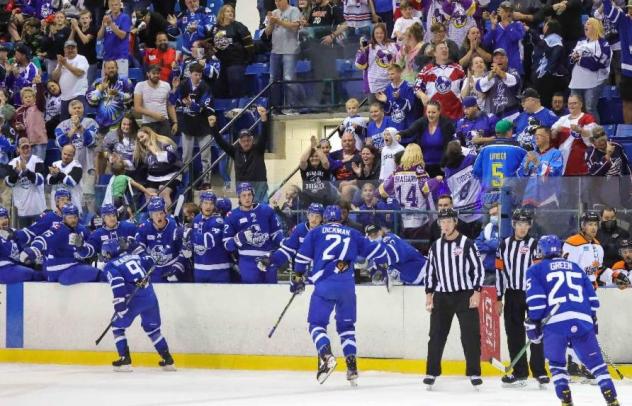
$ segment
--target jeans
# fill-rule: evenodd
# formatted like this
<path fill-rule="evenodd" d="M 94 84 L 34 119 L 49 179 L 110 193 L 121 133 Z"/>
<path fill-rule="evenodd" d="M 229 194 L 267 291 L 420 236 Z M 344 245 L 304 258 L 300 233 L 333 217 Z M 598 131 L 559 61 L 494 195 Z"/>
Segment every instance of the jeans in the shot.
<path fill-rule="evenodd" d="M 218 162 L 218 167 L 219 173 L 225 185 L 229 185 L 231 182 L 231 178 L 228 169 L 229 160 L 227 154 Z M 214 155 L 216 160 L 224 151 L 215 144 L 211 148 L 212 156 Z"/>
<path fill-rule="evenodd" d="M 588 89 L 571 89 L 571 94 L 580 96 L 583 100 L 584 107 L 587 113 L 591 114 L 595 119 L 597 123 L 600 123 L 600 119 L 597 107 L 599 98 L 601 97 L 602 91 L 605 81 L 600 82 L 595 87 Z"/>
<path fill-rule="evenodd" d="M 212 141 L 212 135 L 195 136 L 182 133 L 181 146 L 182 144 L 182 156 L 183 162 L 189 161 L 193 155 L 193 151 L 196 140 L 200 149 Z M 211 148 L 207 148 L 201 155 L 203 173 L 211 164 Z M 210 171 L 201 182 L 206 183 L 210 183 L 211 177 Z M 192 175 L 190 172 L 189 178 L 191 183 L 193 180 Z"/>
<path fill-rule="evenodd" d="M 298 58 L 298 54 L 276 54 L 272 53 L 270 57 L 270 83 L 280 80 L 291 81 L 296 79 L 296 63 Z M 283 85 L 281 84 L 272 86 L 271 101 L 271 106 L 296 106 L 299 99 L 300 84 L 295 83 Z M 284 101 L 282 98 L 284 92 L 286 96 Z"/>
<path fill-rule="evenodd" d="M 45 161 L 46 154 L 47 144 L 34 144 L 36 145 L 32 145 L 32 154 L 37 156 L 44 161 Z"/>

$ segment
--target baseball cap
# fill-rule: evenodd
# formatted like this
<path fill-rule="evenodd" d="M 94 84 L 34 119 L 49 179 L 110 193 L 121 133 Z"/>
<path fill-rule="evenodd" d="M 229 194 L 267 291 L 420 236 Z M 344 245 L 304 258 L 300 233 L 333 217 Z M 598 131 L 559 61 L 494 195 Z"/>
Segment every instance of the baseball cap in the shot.
<path fill-rule="evenodd" d="M 502 1 L 504 2 L 500 3 L 499 8 L 502 8 L 506 10 L 510 10 L 513 11 L 513 4 L 509 1 Z"/>
<path fill-rule="evenodd" d="M 64 42 L 64 47 L 77 47 L 77 43 L 73 40 L 68 40 Z"/>
<path fill-rule="evenodd" d="M 477 101 L 476 97 L 472 96 L 468 96 L 464 98 L 462 103 L 464 108 L 472 107 L 477 106 Z"/>
<path fill-rule="evenodd" d="M 518 96 L 519 99 L 529 98 L 533 98 L 540 99 L 540 95 L 535 89 L 531 88 L 528 88 L 524 90 L 521 95 Z"/>
<path fill-rule="evenodd" d="M 507 56 L 507 52 L 502 48 L 497 48 L 493 51 L 493 55 L 500 54 Z"/>
<path fill-rule="evenodd" d="M 495 132 L 500 134 L 505 133 L 511 130 L 513 127 L 512 123 L 509 120 L 503 119 L 499 121 L 498 121 L 495 126 Z"/>
<path fill-rule="evenodd" d="M 239 138 L 247 136 L 251 137 L 253 136 L 249 129 L 243 129 L 239 131 Z"/>
<path fill-rule="evenodd" d="M 31 55 L 31 50 L 27 45 L 23 43 L 16 44 L 15 51 L 27 56 L 29 59 Z"/>
<path fill-rule="evenodd" d="M 365 226 L 365 230 L 364 230 L 366 235 L 370 235 L 379 231 L 380 229 L 380 227 L 378 225 L 374 224 L 369 224 Z"/>

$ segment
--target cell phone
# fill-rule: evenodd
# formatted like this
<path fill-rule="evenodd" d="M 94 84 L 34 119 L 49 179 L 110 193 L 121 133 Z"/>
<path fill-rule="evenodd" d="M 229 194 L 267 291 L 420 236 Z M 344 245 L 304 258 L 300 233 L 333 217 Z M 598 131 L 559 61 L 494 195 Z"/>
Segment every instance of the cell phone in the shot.
<path fill-rule="evenodd" d="M 361 46 L 363 47 L 367 47 L 369 44 L 368 39 L 366 37 L 362 37 L 361 40 Z"/>

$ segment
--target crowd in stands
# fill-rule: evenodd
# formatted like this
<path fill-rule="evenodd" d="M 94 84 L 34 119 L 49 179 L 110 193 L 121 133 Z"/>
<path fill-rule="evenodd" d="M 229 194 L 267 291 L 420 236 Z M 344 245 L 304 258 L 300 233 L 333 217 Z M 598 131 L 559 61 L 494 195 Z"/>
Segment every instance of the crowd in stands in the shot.
<path fill-rule="evenodd" d="M 108 186 L 103 200 L 124 212 L 159 196 L 167 209 L 195 176 L 182 166 L 201 148 L 201 178 L 196 184 L 201 191 L 211 189 L 211 164 L 223 152 L 226 156 L 218 164 L 225 190 L 248 181 L 255 202 L 267 202 L 270 193 L 264 154 L 278 134 L 270 134 L 269 115 L 303 113 L 302 106 L 344 103 L 347 115 L 332 140 L 312 137 L 298 164 L 303 185 L 286 185 L 284 200 L 276 193 L 269 202 L 288 231 L 305 217 L 296 213 L 315 204 L 341 204 L 345 222 L 362 230 L 371 224 L 398 230 L 424 252 L 439 233 L 433 211 L 453 207 L 459 211 L 459 231 L 493 248 L 502 187 L 511 187 L 514 204 L 545 210 L 577 208 L 578 193 L 585 206 L 629 207 L 632 175 L 627 152 L 631 144 L 617 132 L 632 123 L 632 5 L 603 1 L 555 0 L 494 1 L 484 0 L 267 0 L 259 1 L 260 27 L 254 34 L 235 18 L 235 1 L 207 0 L 161 1 L 11 0 L 0 10 L 0 152 L 2 205 L 16 208 L 19 227 L 30 227 L 47 207 L 60 211 L 54 196 L 59 189 L 69 189 L 72 203 L 89 219 L 100 211 L 87 196 L 103 178 Z M 245 115 L 249 119 L 224 134 L 219 131 L 230 116 L 219 107 L 224 99 L 250 99 L 256 92 L 245 78 L 250 65 L 258 61 L 267 67 L 271 92 Z M 352 60 L 362 89 L 354 95 L 340 78 L 339 60 Z M 313 83 L 298 82 L 298 65 L 307 60 Z M 568 229 L 567 219 L 556 218 L 552 222 Z M 233 180 L 228 169 L 229 158 L 235 167 Z M 184 213 L 195 213 L 196 208 L 189 202 Z M 581 185 L 582 178 L 600 180 Z"/>

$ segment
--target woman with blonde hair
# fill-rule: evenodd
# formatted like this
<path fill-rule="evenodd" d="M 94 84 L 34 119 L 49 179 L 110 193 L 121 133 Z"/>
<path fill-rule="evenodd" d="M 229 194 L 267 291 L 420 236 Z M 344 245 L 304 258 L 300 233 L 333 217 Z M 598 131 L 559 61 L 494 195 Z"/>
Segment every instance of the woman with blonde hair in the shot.
<path fill-rule="evenodd" d="M 179 185 L 182 177 L 180 176 L 170 183 L 168 187 L 164 187 L 167 183 L 176 173 L 181 165 L 178 157 L 177 146 L 174 141 L 168 137 L 158 134 L 148 127 L 143 125 L 138 131 L 136 144 L 133 156 L 137 168 L 142 166 L 147 172 L 147 176 L 146 180 L 143 184 L 148 192 L 146 198 L 148 198 L 154 193 L 159 194 L 165 201 L 166 207 L 171 206 L 171 194 Z"/>
<path fill-rule="evenodd" d="M 433 218 L 427 211 L 435 211 L 435 199 L 449 191 L 440 176 L 431 179 L 425 169 L 424 157 L 420 146 L 414 142 L 406 146 L 397 169 L 379 186 L 379 191 L 383 198 L 394 197 L 399 203 L 401 209 L 420 210 L 420 213 L 402 214 L 403 236 L 410 239 L 428 239 L 430 234 L 430 228 Z M 428 243 L 413 244 L 423 251 L 427 253 Z"/>
<path fill-rule="evenodd" d="M 586 39 L 579 41 L 575 47 L 570 57 L 570 61 L 573 66 L 570 83 L 568 87 L 571 89 L 571 94 L 579 95 L 583 98 L 586 111 L 592 115 L 599 122 L 599 117 L 597 109 L 597 103 L 602 91 L 604 85 L 609 76 L 610 70 L 610 65 L 612 53 L 608 42 L 604 37 L 604 28 L 601 21 L 592 17 L 585 22 L 584 29 Z"/>

